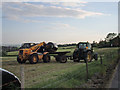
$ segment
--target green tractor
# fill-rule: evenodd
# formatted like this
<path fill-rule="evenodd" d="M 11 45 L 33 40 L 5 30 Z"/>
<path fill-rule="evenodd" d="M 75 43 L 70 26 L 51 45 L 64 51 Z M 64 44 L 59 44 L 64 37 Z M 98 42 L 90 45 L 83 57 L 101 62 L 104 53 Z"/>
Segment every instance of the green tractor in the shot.
<path fill-rule="evenodd" d="M 80 60 L 84 60 L 85 63 L 87 59 L 88 63 L 89 62 L 93 61 L 91 60 L 93 59 L 97 60 L 98 58 L 98 56 L 96 52 L 95 54 L 93 48 L 91 44 L 87 42 L 80 42 L 77 44 L 77 48 L 74 50 L 73 55 L 73 61 L 75 62 L 79 62 Z"/>

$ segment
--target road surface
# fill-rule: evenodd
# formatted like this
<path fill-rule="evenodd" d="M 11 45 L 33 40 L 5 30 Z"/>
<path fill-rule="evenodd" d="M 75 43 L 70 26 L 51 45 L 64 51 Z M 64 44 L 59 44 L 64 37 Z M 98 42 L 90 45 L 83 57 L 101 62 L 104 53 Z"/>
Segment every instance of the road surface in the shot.
<path fill-rule="evenodd" d="M 119 63 L 115 70 L 115 73 L 114 71 L 113 76 L 111 80 L 110 79 L 111 82 L 109 86 L 109 88 L 119 88 L 119 90 L 120 90 L 120 60 Z"/>

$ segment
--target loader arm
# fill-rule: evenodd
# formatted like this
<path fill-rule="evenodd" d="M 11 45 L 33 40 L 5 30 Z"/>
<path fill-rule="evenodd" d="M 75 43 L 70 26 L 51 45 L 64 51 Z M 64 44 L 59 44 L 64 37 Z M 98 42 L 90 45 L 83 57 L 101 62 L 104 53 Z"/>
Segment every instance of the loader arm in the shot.
<path fill-rule="evenodd" d="M 43 42 L 41 43 L 40 43 L 31 47 L 30 49 L 33 51 L 37 51 L 40 47 L 45 45 L 47 43 Z"/>

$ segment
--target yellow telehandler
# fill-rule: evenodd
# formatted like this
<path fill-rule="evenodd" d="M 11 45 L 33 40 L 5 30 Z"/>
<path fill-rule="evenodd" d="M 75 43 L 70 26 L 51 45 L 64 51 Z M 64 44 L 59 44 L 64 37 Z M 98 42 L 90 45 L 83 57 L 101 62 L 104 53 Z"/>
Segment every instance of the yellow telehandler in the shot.
<path fill-rule="evenodd" d="M 33 43 L 25 43 L 20 47 L 19 52 L 17 59 L 18 63 L 22 63 L 20 64 L 27 62 L 25 61 L 29 60 L 30 64 L 36 64 L 38 61 L 43 59 L 44 64 L 45 63 L 50 62 L 50 54 L 55 54 L 55 56 L 54 56 L 56 60 L 56 61 L 60 61 L 61 63 L 65 63 L 67 61 L 67 57 L 65 55 L 66 53 L 70 53 L 68 52 L 56 52 L 58 48 L 59 47 L 55 44 L 51 42 L 50 42 L 46 44 L 45 42 L 42 42 L 37 44 Z"/>

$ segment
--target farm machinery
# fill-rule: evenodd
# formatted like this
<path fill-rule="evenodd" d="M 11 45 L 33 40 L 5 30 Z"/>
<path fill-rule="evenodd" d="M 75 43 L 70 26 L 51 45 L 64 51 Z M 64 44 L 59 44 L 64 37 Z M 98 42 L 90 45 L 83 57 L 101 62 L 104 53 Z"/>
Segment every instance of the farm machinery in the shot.
<path fill-rule="evenodd" d="M 37 44 L 33 43 L 25 43 L 21 46 L 19 50 L 19 54 L 17 58 L 18 63 L 22 63 L 21 64 L 26 62 L 27 60 L 31 63 L 29 64 L 36 64 L 39 60 L 43 60 L 44 63 L 50 62 L 50 54 L 58 54 L 54 56 L 57 62 L 58 61 L 61 63 L 65 63 L 67 61 L 67 57 L 65 55 L 66 53 L 70 53 L 68 52 L 56 52 L 58 48 L 59 47 L 55 44 L 51 42 L 50 42 L 46 44 L 45 42 L 42 42 Z"/>
<path fill-rule="evenodd" d="M 98 56 L 94 51 L 91 44 L 87 42 L 80 42 L 77 44 L 77 48 L 76 48 L 71 56 L 66 56 L 67 53 L 70 53 L 70 51 L 58 52 L 57 53 L 58 46 L 54 43 L 51 42 L 47 43 L 44 42 L 36 44 L 34 43 L 25 43 L 21 46 L 19 50 L 19 54 L 17 58 L 18 63 L 22 63 L 21 64 L 26 62 L 27 60 L 31 63 L 29 64 L 36 64 L 39 60 L 43 60 L 44 63 L 46 63 L 50 62 L 50 56 L 54 56 L 56 61 L 62 63 L 66 63 L 68 58 L 70 58 L 70 60 L 73 60 L 75 62 L 79 62 L 80 60 L 84 60 L 86 63 L 86 59 L 89 62 L 91 62 L 93 58 L 96 60 L 98 59 Z"/>
<path fill-rule="evenodd" d="M 78 62 L 83 59 L 86 63 L 86 60 L 89 62 L 93 61 L 91 60 L 93 59 L 97 60 L 98 58 L 98 57 L 97 53 L 95 53 L 91 44 L 87 42 L 80 42 L 77 44 L 77 48 L 74 50 L 73 55 L 73 60 L 74 62 Z"/>

